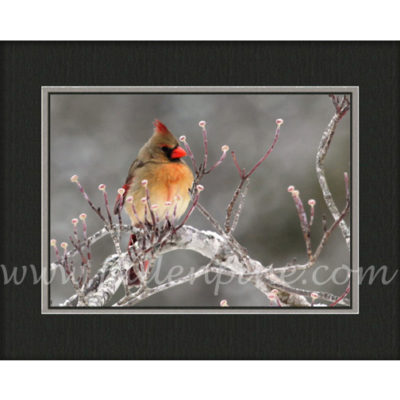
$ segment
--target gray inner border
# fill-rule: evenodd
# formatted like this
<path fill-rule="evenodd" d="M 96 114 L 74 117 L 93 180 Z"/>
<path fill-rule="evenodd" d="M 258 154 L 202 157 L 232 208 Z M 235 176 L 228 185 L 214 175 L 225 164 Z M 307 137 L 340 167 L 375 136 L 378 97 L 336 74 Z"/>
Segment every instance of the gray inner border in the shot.
<path fill-rule="evenodd" d="M 359 314 L 359 308 L 359 87 L 355 86 L 208 86 L 69 86 L 42 86 L 42 122 L 41 126 L 42 132 L 42 186 L 41 190 L 42 214 L 42 281 L 41 314 Z M 346 92 L 352 94 L 352 174 L 351 178 L 352 186 L 352 230 L 351 235 L 352 257 L 352 307 L 347 309 L 324 308 L 296 309 L 275 308 L 259 309 L 231 309 L 227 308 L 205 309 L 108 309 L 94 308 L 96 309 L 60 308 L 54 309 L 48 307 L 48 292 L 49 270 L 49 251 L 48 190 L 49 186 L 48 177 L 49 134 L 47 121 L 49 114 L 48 94 L 66 92 L 72 93 L 77 92 L 101 92 L 105 93 L 122 92 L 126 93 L 133 92 L 149 93 L 153 92 L 174 93 L 201 93 L 224 92 L 283 93 L 291 92 L 304 93 L 313 93 L 317 92 L 328 93 Z"/>

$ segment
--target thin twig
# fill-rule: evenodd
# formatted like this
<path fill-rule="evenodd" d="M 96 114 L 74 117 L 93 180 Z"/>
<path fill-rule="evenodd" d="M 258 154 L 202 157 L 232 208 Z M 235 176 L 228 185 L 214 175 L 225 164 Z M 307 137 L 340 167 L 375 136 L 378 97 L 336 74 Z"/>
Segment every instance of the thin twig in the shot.
<path fill-rule="evenodd" d="M 96 208 L 85 191 L 83 187 L 80 183 L 77 175 L 75 175 L 71 177 L 71 182 L 76 183 L 81 193 L 92 209 L 102 220 L 107 226 L 107 223 L 104 217 L 101 212 L 100 207 L 98 208 Z"/>
<path fill-rule="evenodd" d="M 344 299 L 350 292 L 350 283 L 349 283 L 345 291 L 342 295 L 329 305 L 329 307 L 334 307 Z"/>
<path fill-rule="evenodd" d="M 243 209 L 244 202 L 246 198 L 248 190 L 249 181 L 248 178 L 245 182 L 245 183 L 244 187 L 240 194 L 240 198 L 236 212 L 233 218 L 233 221 L 229 231 L 232 233 L 234 232 L 238 224 L 239 219 L 242 211 Z"/>
<path fill-rule="evenodd" d="M 283 123 L 283 119 L 277 119 L 276 122 L 277 126 L 275 132 L 273 143 L 271 145 L 260 159 L 252 168 L 246 175 L 245 169 L 241 169 L 238 162 L 236 154 L 234 151 L 231 152 L 232 158 L 237 169 L 241 180 L 238 186 L 235 191 L 231 201 L 228 206 L 226 212 L 226 217 L 224 226 L 225 228 L 225 232 L 229 233 L 232 228 L 231 225 L 231 221 L 233 209 L 238 198 L 240 193 L 250 177 L 260 166 L 269 156 L 273 150 L 278 140 L 280 132 L 280 127 Z"/>
<path fill-rule="evenodd" d="M 246 181 L 246 179 L 241 179 L 241 180 L 235 191 L 231 200 L 226 210 L 226 215 L 224 227 L 226 233 L 229 233 L 231 229 L 231 222 L 233 209 L 238 198 L 241 192 L 241 191 L 245 185 Z"/>

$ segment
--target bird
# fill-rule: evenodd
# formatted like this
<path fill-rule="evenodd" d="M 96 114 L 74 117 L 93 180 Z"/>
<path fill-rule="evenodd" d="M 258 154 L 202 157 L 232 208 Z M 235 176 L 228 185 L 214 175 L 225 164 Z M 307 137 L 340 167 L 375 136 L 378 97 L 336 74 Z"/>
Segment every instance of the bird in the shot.
<path fill-rule="evenodd" d="M 165 220 L 168 210 L 175 209 L 175 218 L 179 219 L 185 212 L 191 200 L 190 190 L 193 184 L 194 178 L 192 171 L 183 159 L 187 154 L 175 137 L 162 122 L 156 119 L 153 123 L 154 127 L 153 133 L 149 140 L 145 143 L 138 153 L 137 157 L 130 166 L 125 183 L 121 188 L 125 189 L 117 196 L 114 209 L 116 215 L 123 206 L 133 226 L 138 227 L 145 221 L 147 203 L 145 199 L 147 189 L 150 203 L 153 207 L 157 207 L 156 212 L 160 221 Z M 129 275 L 130 284 L 139 284 L 138 279 L 132 268 Z M 133 234 L 128 245 L 132 245 L 136 239 Z M 148 263 L 144 266 L 147 270 Z"/>

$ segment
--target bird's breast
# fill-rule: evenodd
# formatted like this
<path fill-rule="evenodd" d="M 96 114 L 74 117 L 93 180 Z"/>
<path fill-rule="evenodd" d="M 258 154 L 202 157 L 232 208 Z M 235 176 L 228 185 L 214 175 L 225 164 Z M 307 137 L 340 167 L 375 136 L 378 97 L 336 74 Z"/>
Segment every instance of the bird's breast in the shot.
<path fill-rule="evenodd" d="M 175 197 L 179 196 L 188 201 L 190 200 L 189 189 L 191 188 L 193 181 L 193 174 L 187 165 L 180 163 L 170 163 L 160 166 L 154 173 L 153 179 L 149 180 L 149 190 L 150 198 L 154 198 L 154 201 L 163 202 L 170 201 L 174 201 Z"/>
<path fill-rule="evenodd" d="M 168 212 L 170 216 L 176 204 L 176 217 L 179 218 L 186 210 L 190 201 L 190 195 L 189 190 L 193 183 L 193 174 L 189 167 L 183 163 L 175 163 L 159 164 L 148 170 L 140 179 L 146 179 L 148 182 L 149 198 L 152 205 L 157 204 L 157 211 L 161 220 Z M 145 207 L 141 201 L 145 194 L 145 189 L 142 187 L 137 187 L 133 194 L 135 206 L 138 211 L 139 217 L 143 217 Z M 167 202 L 172 202 L 170 206 L 166 205 Z M 134 222 L 133 215 L 130 215 L 133 223 Z"/>

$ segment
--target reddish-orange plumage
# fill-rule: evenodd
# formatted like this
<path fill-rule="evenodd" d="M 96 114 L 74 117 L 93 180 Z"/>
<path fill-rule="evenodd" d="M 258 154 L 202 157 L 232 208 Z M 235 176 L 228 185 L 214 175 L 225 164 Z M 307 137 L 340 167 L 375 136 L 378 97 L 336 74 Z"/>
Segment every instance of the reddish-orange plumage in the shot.
<path fill-rule="evenodd" d="M 155 131 L 160 134 L 167 134 L 169 132 L 166 126 L 158 120 L 157 119 L 153 122 L 154 128 L 155 126 Z"/>
<path fill-rule="evenodd" d="M 176 207 L 176 218 L 180 217 L 186 210 L 190 201 L 190 195 L 189 190 L 193 183 L 193 172 L 182 159 L 186 154 L 185 150 L 180 147 L 177 140 L 164 124 L 155 119 L 154 126 L 154 132 L 152 136 L 139 151 L 137 158 L 132 164 L 125 182 L 123 196 L 118 196 L 114 210 L 116 213 L 118 207 L 123 205 L 130 218 L 133 225 L 137 226 L 139 222 L 136 217 L 142 222 L 144 221 L 146 204 L 142 201 L 146 194 L 146 189 L 142 182 L 146 181 L 151 205 L 157 204 L 158 219 L 163 220 L 167 212 L 171 215 L 172 210 Z M 131 196 L 136 213 L 133 212 L 132 203 L 125 200 Z M 134 277 L 131 275 L 131 282 Z"/>

